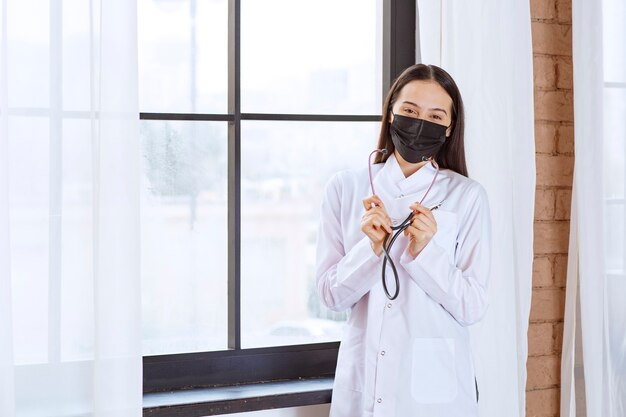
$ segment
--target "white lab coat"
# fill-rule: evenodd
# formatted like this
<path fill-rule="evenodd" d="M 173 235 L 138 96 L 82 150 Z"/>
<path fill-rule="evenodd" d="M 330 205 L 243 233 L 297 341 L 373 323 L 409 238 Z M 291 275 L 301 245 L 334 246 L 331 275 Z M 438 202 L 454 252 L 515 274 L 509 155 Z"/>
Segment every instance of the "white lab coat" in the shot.
<path fill-rule="evenodd" d="M 430 208 L 445 198 L 443 205 L 432 212 L 437 222 L 437 233 L 414 260 L 408 252 L 408 238 L 401 234 L 390 251 L 397 267 L 400 283 L 399 297 L 392 302 L 386 298 L 381 282 L 382 255 L 378 258 L 371 249 L 369 238 L 360 230 L 360 221 L 364 212 L 362 200 L 371 195 L 367 168 L 339 172 L 328 181 L 322 206 L 317 248 L 316 275 L 318 293 L 326 307 L 337 311 L 350 310 L 346 328 L 340 344 L 330 412 L 331 417 L 379 416 L 384 417 L 477 417 L 477 388 L 467 326 L 481 320 L 487 308 L 487 289 L 491 251 L 491 227 L 487 194 L 479 183 L 450 170 L 442 169 L 423 204 Z M 391 219 L 398 224 L 409 214 L 409 205 L 421 199 L 432 180 L 436 169 L 428 163 L 406 179 L 392 154 L 386 162 L 372 166 L 375 191 L 384 203 Z M 388 265 L 387 277 L 390 293 L 395 289 L 393 275 Z"/>

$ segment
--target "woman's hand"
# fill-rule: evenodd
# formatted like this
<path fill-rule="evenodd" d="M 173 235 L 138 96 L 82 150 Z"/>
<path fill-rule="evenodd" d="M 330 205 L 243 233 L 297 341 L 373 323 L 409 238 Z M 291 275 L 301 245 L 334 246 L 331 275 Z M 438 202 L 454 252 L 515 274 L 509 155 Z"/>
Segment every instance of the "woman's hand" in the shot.
<path fill-rule="evenodd" d="M 361 230 L 370 238 L 373 251 L 378 257 L 382 252 L 383 245 L 388 234 L 392 233 L 391 221 L 381 200 L 376 196 L 372 196 L 363 200 L 365 211 L 361 221 Z"/>
<path fill-rule="evenodd" d="M 432 238 L 437 231 L 437 224 L 431 210 L 417 202 L 408 207 L 415 212 L 412 222 L 404 231 L 404 235 L 409 237 L 409 253 L 414 259 L 419 254 Z"/>

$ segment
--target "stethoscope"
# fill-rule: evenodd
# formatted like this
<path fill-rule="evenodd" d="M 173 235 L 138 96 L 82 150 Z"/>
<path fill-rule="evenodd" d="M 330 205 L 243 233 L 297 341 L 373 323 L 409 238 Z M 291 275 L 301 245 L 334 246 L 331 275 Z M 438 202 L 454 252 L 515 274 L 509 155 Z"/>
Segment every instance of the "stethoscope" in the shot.
<path fill-rule="evenodd" d="M 415 212 L 411 212 L 401 224 L 396 226 L 392 226 L 391 229 L 396 232 L 393 235 L 389 234 L 383 243 L 383 248 L 384 256 L 382 268 L 382 285 L 387 298 L 391 300 L 395 300 L 399 293 L 399 277 L 394 263 L 389 254 L 392 246 L 397 238 L 411 223 Z M 389 292 L 386 281 L 386 267 L 387 261 L 390 265 L 395 278 L 395 291 L 393 295 Z M 388 149 L 376 149 L 370 153 L 368 160 L 368 170 L 372 195 L 376 195 L 374 188 L 371 167 L 371 156 L 379 152 L 385 155 L 388 153 Z M 436 180 L 439 170 L 438 164 L 434 160 L 430 160 L 436 170 L 432 181 L 419 203 L 422 204 Z M 442 204 L 444 200 L 442 201 L 430 209 L 431 211 L 439 208 Z"/>

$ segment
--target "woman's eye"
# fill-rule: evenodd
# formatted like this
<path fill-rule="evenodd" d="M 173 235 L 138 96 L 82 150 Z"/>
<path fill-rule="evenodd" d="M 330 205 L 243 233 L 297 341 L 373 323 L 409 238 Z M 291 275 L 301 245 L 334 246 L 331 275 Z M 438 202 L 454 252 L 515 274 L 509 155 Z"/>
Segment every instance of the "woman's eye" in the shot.
<path fill-rule="evenodd" d="M 433 115 L 432 117 L 437 119 L 440 120 L 441 120 L 441 117 L 438 115 Z"/>
<path fill-rule="evenodd" d="M 406 108 L 404 109 L 405 113 L 413 114 L 416 112 L 412 109 Z"/>

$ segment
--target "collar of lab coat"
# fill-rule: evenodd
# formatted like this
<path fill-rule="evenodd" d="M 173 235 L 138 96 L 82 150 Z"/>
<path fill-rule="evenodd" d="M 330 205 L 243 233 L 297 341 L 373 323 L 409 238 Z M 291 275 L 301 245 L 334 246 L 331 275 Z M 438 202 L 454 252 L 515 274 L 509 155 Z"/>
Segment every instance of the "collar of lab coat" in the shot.
<path fill-rule="evenodd" d="M 408 206 L 414 202 L 420 200 L 430 185 L 436 172 L 435 167 L 430 163 L 426 164 L 414 173 L 408 177 L 405 177 L 393 153 L 386 161 L 384 165 L 378 172 L 373 181 L 376 192 L 385 205 L 389 214 L 392 219 L 397 219 L 406 217 L 409 212 Z M 429 193 L 424 203 L 425 205 L 436 193 L 436 183 Z M 442 175 L 441 169 L 437 178 L 437 183 Z"/>

